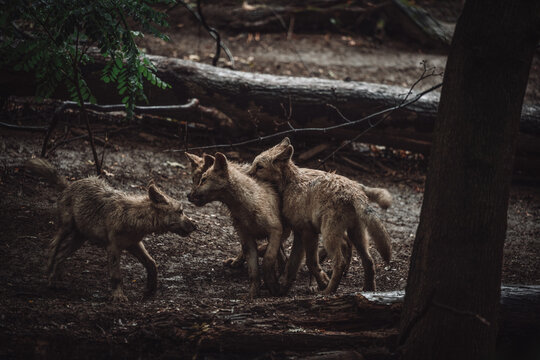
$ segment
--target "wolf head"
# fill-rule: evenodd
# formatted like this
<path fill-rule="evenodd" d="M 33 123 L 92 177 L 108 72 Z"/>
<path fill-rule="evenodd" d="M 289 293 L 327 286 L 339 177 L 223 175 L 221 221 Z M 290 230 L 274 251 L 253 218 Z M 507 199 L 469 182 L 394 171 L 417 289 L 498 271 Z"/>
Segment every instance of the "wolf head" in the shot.
<path fill-rule="evenodd" d="M 293 146 L 292 146 L 288 137 L 285 137 L 280 143 L 258 155 L 254 160 L 248 174 L 262 180 L 274 183 L 278 183 L 282 180 L 284 173 L 284 169 L 290 165 L 294 150 Z"/>
<path fill-rule="evenodd" d="M 202 206 L 210 202 L 222 199 L 224 192 L 229 185 L 229 164 L 225 155 L 217 151 L 215 158 L 209 155 L 205 155 L 204 158 L 205 166 L 210 165 L 207 169 L 201 176 L 199 182 L 193 188 L 191 192 L 188 196 L 188 200 L 198 206 Z"/>
<path fill-rule="evenodd" d="M 180 202 L 166 195 L 152 182 L 148 185 L 148 195 L 153 209 L 156 214 L 157 223 L 159 223 L 161 228 L 166 231 L 170 231 L 178 234 L 182 236 L 187 236 L 196 229 L 196 225 L 194 221 L 184 214 L 182 206 Z"/>
<path fill-rule="evenodd" d="M 200 157 L 194 154 L 188 153 L 186 152 L 185 154 L 189 161 L 191 165 L 192 185 L 194 187 L 199 183 L 202 176 L 204 172 L 212 166 L 214 161 L 214 157 L 203 153 L 203 157 Z"/>

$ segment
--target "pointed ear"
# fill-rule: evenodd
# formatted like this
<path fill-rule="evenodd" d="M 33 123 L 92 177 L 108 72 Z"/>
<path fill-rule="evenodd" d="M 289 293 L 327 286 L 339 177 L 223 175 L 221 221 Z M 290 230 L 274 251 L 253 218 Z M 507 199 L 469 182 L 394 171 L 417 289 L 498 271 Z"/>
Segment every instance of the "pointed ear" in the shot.
<path fill-rule="evenodd" d="M 169 202 L 167 196 L 163 193 L 152 183 L 148 188 L 148 195 L 151 201 L 156 204 L 168 204 Z"/>
<path fill-rule="evenodd" d="M 223 171 L 227 171 L 228 167 L 228 164 L 226 156 L 223 153 L 217 152 L 215 155 L 214 169 L 216 170 Z"/>
<path fill-rule="evenodd" d="M 155 185 L 155 182 L 153 178 L 151 179 L 150 179 L 147 185 L 147 188 L 153 185 Z"/>
<path fill-rule="evenodd" d="M 215 160 L 216 159 L 212 156 L 207 154 L 204 154 L 203 157 L 204 164 L 203 167 L 203 171 L 207 170 L 209 168 L 214 164 Z"/>
<path fill-rule="evenodd" d="M 293 155 L 294 151 L 294 149 L 292 145 L 289 145 L 284 149 L 275 157 L 274 161 L 287 161 L 291 159 Z"/>
<path fill-rule="evenodd" d="M 188 159 L 190 162 L 193 169 L 197 168 L 198 167 L 203 164 L 203 159 L 197 155 L 186 152 L 185 154 Z"/>
<path fill-rule="evenodd" d="M 282 146 L 286 146 L 291 145 L 291 142 L 289 138 L 287 137 L 285 137 L 280 143 L 279 145 Z"/>

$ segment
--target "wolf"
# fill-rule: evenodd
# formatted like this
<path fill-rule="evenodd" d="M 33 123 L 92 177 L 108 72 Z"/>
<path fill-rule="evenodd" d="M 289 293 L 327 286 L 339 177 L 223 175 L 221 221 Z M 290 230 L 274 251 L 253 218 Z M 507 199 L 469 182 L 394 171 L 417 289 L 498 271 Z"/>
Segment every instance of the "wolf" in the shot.
<path fill-rule="evenodd" d="M 256 157 L 248 174 L 273 184 L 282 198 L 282 210 L 283 216 L 292 228 L 295 235 L 291 252 L 285 271 L 279 281 L 283 292 L 287 292 L 296 276 L 304 250 L 306 255 L 306 263 L 323 294 L 335 293 L 347 264 L 340 247 L 345 233 L 358 252 L 364 268 L 364 291 L 375 291 L 374 267 L 373 260 L 369 252 L 368 239 L 373 239 L 377 250 L 386 262 L 391 261 L 391 243 L 389 235 L 373 209 L 368 204 L 370 198 L 377 199 L 385 205 L 389 202 L 384 192 L 368 195 L 365 186 L 340 175 L 317 170 L 299 169 L 292 160 L 294 148 L 286 137 L 281 143 L 263 152 Z M 333 270 L 331 280 L 320 268 L 318 257 L 318 233 L 322 235 L 324 246 L 333 261 Z"/>
<path fill-rule="evenodd" d="M 186 152 L 185 154 L 191 165 L 191 171 L 193 187 L 198 184 L 203 173 L 213 164 L 214 158 L 210 155 L 205 154 L 201 157 L 191 153 Z M 369 201 L 377 203 L 381 208 L 386 209 L 391 206 L 393 200 L 391 195 L 386 189 L 380 188 L 372 188 L 359 184 L 363 191 L 367 194 Z M 342 253 L 347 264 L 344 273 L 347 273 L 352 256 L 352 247 L 349 242 L 345 234 L 341 247 Z M 236 258 L 225 259 L 224 264 L 231 267 L 240 267 L 246 259 L 242 250 Z M 228 160 L 229 166 L 234 166 L 240 171 L 247 174 L 251 168 L 251 163 L 238 163 Z M 280 274 L 284 270 L 287 258 L 282 246 L 278 257 L 278 267 Z M 328 255 L 326 250 L 323 247 L 319 252 L 319 262 L 321 263 L 326 259 Z M 263 257 L 266 250 L 267 243 L 258 247 L 258 256 Z M 308 289 L 313 292 L 315 291 L 312 285 L 313 277 L 309 277 Z M 313 170 L 301 167 L 301 171 L 308 173 Z"/>
<path fill-rule="evenodd" d="M 192 187 L 194 189 L 198 185 L 203 174 L 205 172 L 212 166 L 214 159 L 211 155 L 203 154 L 203 158 L 194 154 L 186 152 L 185 154 L 191 165 Z M 233 258 L 224 259 L 224 265 L 234 268 L 242 266 L 245 261 L 245 257 L 244 253 L 241 249 L 237 256 Z M 237 168 L 240 172 L 247 173 L 252 164 L 248 163 L 237 163 L 232 161 L 228 161 L 229 165 Z M 266 244 L 258 246 L 257 250 L 258 256 L 263 257 L 266 250 Z M 284 257 L 284 253 L 281 249 L 279 258 L 283 263 L 283 267 L 286 260 Z"/>
<path fill-rule="evenodd" d="M 149 297 L 155 293 L 157 285 L 157 272 L 156 263 L 146 250 L 142 241 L 144 236 L 153 232 L 158 233 L 172 232 L 184 237 L 196 230 L 196 223 L 184 214 L 180 202 L 164 194 L 154 183 L 150 183 L 147 195 L 129 195 L 114 189 L 97 177 L 91 177 L 68 183 L 48 161 L 38 158 L 28 160 L 26 167 L 30 172 L 43 177 L 56 187 L 59 194 L 57 204 L 59 229 L 51 242 L 47 269 L 49 285 L 53 283 L 60 264 L 83 245 L 87 240 L 107 250 L 113 302 L 120 302 L 128 300 L 123 292 L 120 265 L 120 256 L 125 249 L 141 262 L 147 271 L 147 282 L 145 297 Z"/>
<path fill-rule="evenodd" d="M 260 296 L 260 282 L 258 268 L 256 239 L 268 238 L 268 244 L 263 259 L 263 279 L 271 294 L 276 295 L 280 292 L 275 271 L 275 264 L 282 243 L 288 237 L 290 232 L 283 227 L 280 214 L 280 203 L 277 194 L 271 185 L 255 180 L 230 163 L 224 154 L 217 152 L 214 158 L 208 155 L 204 155 L 204 162 L 211 166 L 202 174 L 199 181 L 188 195 L 188 199 L 197 206 L 202 206 L 213 201 L 219 201 L 225 204 L 229 209 L 235 229 L 237 230 L 248 267 L 250 282 L 249 297 L 254 298 Z"/>

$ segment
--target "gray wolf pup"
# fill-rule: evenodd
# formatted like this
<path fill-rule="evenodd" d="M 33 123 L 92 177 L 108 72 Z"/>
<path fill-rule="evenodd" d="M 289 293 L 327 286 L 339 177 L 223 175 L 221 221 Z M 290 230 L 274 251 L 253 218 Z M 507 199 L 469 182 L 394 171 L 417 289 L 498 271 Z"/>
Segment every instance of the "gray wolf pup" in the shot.
<path fill-rule="evenodd" d="M 157 284 L 157 270 L 155 261 L 148 253 L 142 242 L 144 236 L 153 232 L 160 233 L 173 232 L 182 236 L 186 236 L 197 228 L 195 223 L 184 214 L 180 202 L 164 194 L 152 183 L 148 186 L 148 195 L 129 195 L 114 189 L 97 177 L 90 177 L 69 183 L 57 173 L 56 169 L 45 160 L 37 158 L 27 161 L 26 168 L 31 172 L 45 178 L 58 189 L 59 195 L 57 204 L 59 229 L 51 243 L 48 267 L 49 285 L 53 282 L 59 266 L 87 240 L 107 250 L 109 271 L 111 279 L 113 301 L 126 301 L 127 299 L 123 292 L 120 265 L 120 257 L 123 250 L 127 250 L 145 266 L 147 273 L 147 284 L 145 296 L 154 295 Z"/>
<path fill-rule="evenodd" d="M 282 291 L 287 291 L 296 277 L 304 249 L 306 256 L 306 263 L 323 294 L 328 294 L 337 290 L 347 263 L 340 248 L 345 233 L 358 252 L 364 268 L 364 290 L 371 291 L 375 289 L 374 268 L 373 260 L 369 252 L 368 239 L 373 239 L 376 247 L 384 260 L 389 262 L 391 258 L 391 243 L 389 235 L 373 209 L 368 204 L 369 198 L 365 191 L 366 187 L 345 177 L 336 174 L 315 170 L 304 171 L 296 166 L 291 159 L 294 151 L 289 139 L 285 138 L 281 143 L 259 154 L 253 162 L 249 174 L 274 184 L 282 198 L 282 210 L 283 216 L 291 227 L 295 235 L 291 254 L 284 274 L 280 280 Z M 321 269 L 318 257 L 318 233 L 322 235 L 324 246 L 333 261 L 333 270 L 331 280 Z"/>
<path fill-rule="evenodd" d="M 275 272 L 276 260 L 283 241 L 291 233 L 283 228 L 281 219 L 279 198 L 271 185 L 256 180 L 241 171 L 229 162 L 224 154 L 217 152 L 214 159 L 207 155 L 203 158 L 209 164 L 213 164 L 202 175 L 198 183 L 188 196 L 189 200 L 199 207 L 213 201 L 220 201 L 227 206 L 239 236 L 248 267 L 250 282 L 249 296 L 253 298 L 260 295 L 260 284 L 258 268 L 256 239 L 268 239 L 268 245 L 263 258 L 263 277 L 266 285 L 273 295 L 280 293 Z"/>

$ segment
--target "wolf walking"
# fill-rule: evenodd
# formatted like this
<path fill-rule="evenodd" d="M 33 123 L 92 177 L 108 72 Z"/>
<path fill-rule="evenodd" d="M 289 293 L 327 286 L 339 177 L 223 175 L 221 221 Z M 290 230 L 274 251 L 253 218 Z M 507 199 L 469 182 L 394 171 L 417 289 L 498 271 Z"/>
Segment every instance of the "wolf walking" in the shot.
<path fill-rule="evenodd" d="M 120 257 L 123 250 L 127 250 L 144 265 L 147 272 L 147 284 L 145 296 L 154 295 L 157 285 L 157 270 L 155 261 L 148 253 L 142 242 L 143 237 L 151 232 L 162 233 L 170 231 L 185 237 L 197 228 L 195 223 L 184 214 L 180 202 L 164 194 L 152 183 L 148 186 L 148 195 L 129 195 L 114 189 L 97 177 L 90 177 L 69 183 L 57 173 L 56 169 L 46 160 L 37 158 L 27 161 L 26 168 L 31 172 L 47 179 L 60 192 L 57 204 L 58 209 L 59 230 L 52 240 L 48 264 L 48 278 L 51 285 L 57 273 L 58 266 L 83 245 L 87 240 L 107 250 L 113 301 L 123 301 L 127 300 L 123 292 L 120 265 Z"/>
<path fill-rule="evenodd" d="M 268 239 L 268 244 L 263 259 L 263 277 L 266 285 L 272 294 L 278 294 L 279 288 L 275 271 L 275 265 L 282 243 L 289 235 L 290 231 L 284 228 L 281 220 L 279 199 L 274 189 L 268 184 L 255 180 L 230 163 L 224 154 L 217 152 L 214 157 L 205 154 L 204 160 L 208 167 L 190 193 L 187 198 L 198 207 L 213 201 L 219 201 L 225 204 L 229 209 L 235 229 L 237 230 L 248 267 L 250 282 L 249 296 L 253 298 L 260 295 L 260 284 L 258 268 L 256 239 Z"/>
<path fill-rule="evenodd" d="M 372 238 L 378 251 L 387 263 L 391 258 L 391 243 L 389 235 L 373 209 L 368 204 L 369 199 L 376 200 L 383 207 L 391 203 L 391 199 L 385 191 L 373 190 L 340 175 L 314 170 L 299 169 L 292 161 L 294 149 L 286 137 L 281 143 L 259 154 L 253 162 L 249 174 L 274 184 L 282 198 L 282 214 L 295 233 L 292 250 L 284 274 L 280 280 L 283 293 L 289 289 L 296 276 L 304 250 L 308 268 L 315 278 L 322 293 L 326 294 L 334 292 L 338 287 L 347 264 L 341 249 L 344 233 L 358 251 L 364 268 L 364 290 L 371 291 L 375 289 L 374 268 L 373 260 L 369 252 L 368 239 Z M 333 261 L 333 270 L 331 280 L 321 268 L 318 257 L 318 233 L 322 234 L 324 246 Z"/>

